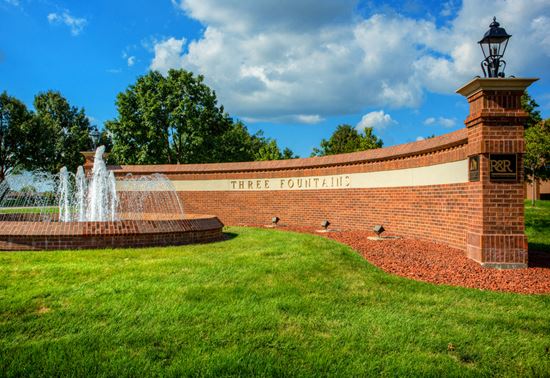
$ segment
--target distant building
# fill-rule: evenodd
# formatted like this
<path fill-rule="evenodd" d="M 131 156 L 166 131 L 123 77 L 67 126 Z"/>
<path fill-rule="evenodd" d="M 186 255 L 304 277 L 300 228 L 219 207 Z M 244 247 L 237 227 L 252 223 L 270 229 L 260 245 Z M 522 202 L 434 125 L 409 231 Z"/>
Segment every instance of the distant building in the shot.
<path fill-rule="evenodd" d="M 533 199 L 533 193 L 536 200 L 550 200 L 550 181 L 537 181 L 533 192 L 533 187 L 531 183 L 525 183 L 525 194 L 527 199 Z"/>

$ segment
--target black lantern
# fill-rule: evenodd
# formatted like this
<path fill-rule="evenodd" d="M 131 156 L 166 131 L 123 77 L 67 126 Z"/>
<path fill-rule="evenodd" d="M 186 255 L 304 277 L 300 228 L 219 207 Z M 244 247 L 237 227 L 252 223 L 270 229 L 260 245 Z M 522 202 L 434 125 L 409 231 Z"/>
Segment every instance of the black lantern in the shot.
<path fill-rule="evenodd" d="M 483 38 L 478 42 L 480 45 L 485 58 L 481 63 L 481 66 L 485 77 L 495 78 L 500 77 L 504 77 L 504 70 L 506 66 L 506 62 L 502 58 L 506 49 L 510 35 L 504 30 L 496 20 L 495 16 L 489 30 L 485 34 Z"/>
<path fill-rule="evenodd" d="M 93 148 L 95 150 L 99 141 L 100 135 L 100 134 L 95 125 L 90 133 L 90 136 L 92 140 Z"/>

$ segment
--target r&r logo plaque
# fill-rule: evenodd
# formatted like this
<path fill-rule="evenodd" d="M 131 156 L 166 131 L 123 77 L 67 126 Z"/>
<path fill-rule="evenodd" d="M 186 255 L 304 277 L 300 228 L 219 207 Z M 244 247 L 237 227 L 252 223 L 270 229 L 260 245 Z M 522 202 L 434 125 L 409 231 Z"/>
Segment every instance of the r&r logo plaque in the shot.
<path fill-rule="evenodd" d="M 496 182 L 513 182 L 517 181 L 517 154 L 491 154 L 489 159 L 490 169 L 490 177 L 491 181 Z"/>

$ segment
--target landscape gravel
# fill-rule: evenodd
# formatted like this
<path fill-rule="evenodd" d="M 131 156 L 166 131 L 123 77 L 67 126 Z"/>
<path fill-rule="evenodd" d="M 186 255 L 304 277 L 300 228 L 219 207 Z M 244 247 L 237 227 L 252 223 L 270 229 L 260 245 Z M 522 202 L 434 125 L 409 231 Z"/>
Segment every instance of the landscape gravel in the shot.
<path fill-rule="evenodd" d="M 368 231 L 344 231 L 320 233 L 312 229 L 300 228 L 287 228 L 294 231 L 312 233 L 330 238 L 347 245 L 359 252 L 367 261 L 389 273 L 416 280 L 432 283 L 488 290 L 529 294 L 550 294 L 550 253 L 540 252 L 529 252 L 529 267 L 522 269 L 511 269 L 503 270 L 491 268 L 485 268 L 465 256 L 464 251 L 440 244 L 408 238 L 381 240 L 369 240 L 374 234 Z"/>

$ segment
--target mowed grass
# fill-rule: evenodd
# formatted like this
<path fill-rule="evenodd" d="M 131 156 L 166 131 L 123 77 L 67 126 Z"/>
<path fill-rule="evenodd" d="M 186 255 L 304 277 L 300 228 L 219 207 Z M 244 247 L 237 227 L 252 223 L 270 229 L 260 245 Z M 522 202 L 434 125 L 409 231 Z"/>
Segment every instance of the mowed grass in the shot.
<path fill-rule="evenodd" d="M 528 237 L 529 247 L 530 250 L 550 252 L 550 201 L 535 201 L 535 206 L 532 206 L 530 200 L 525 200 L 525 225 L 526 233 Z"/>
<path fill-rule="evenodd" d="M 58 207 L 48 206 L 50 207 L 39 208 L 41 207 L 18 207 L 12 208 L 8 207 L 0 208 L 0 214 L 41 214 L 39 213 L 48 214 L 55 214 L 59 213 Z"/>
<path fill-rule="evenodd" d="M 431 285 L 389 275 L 372 266 L 348 247 L 318 236 L 263 229 L 229 228 L 230 240 L 212 244 L 165 248 L 87 251 L 0 253 L 0 375 L 5 376 L 205 376 L 252 375 L 269 376 L 330 376 L 385 375 L 471 376 L 487 375 L 510 376 L 544 376 L 550 373 L 550 295 L 531 296 Z"/>

